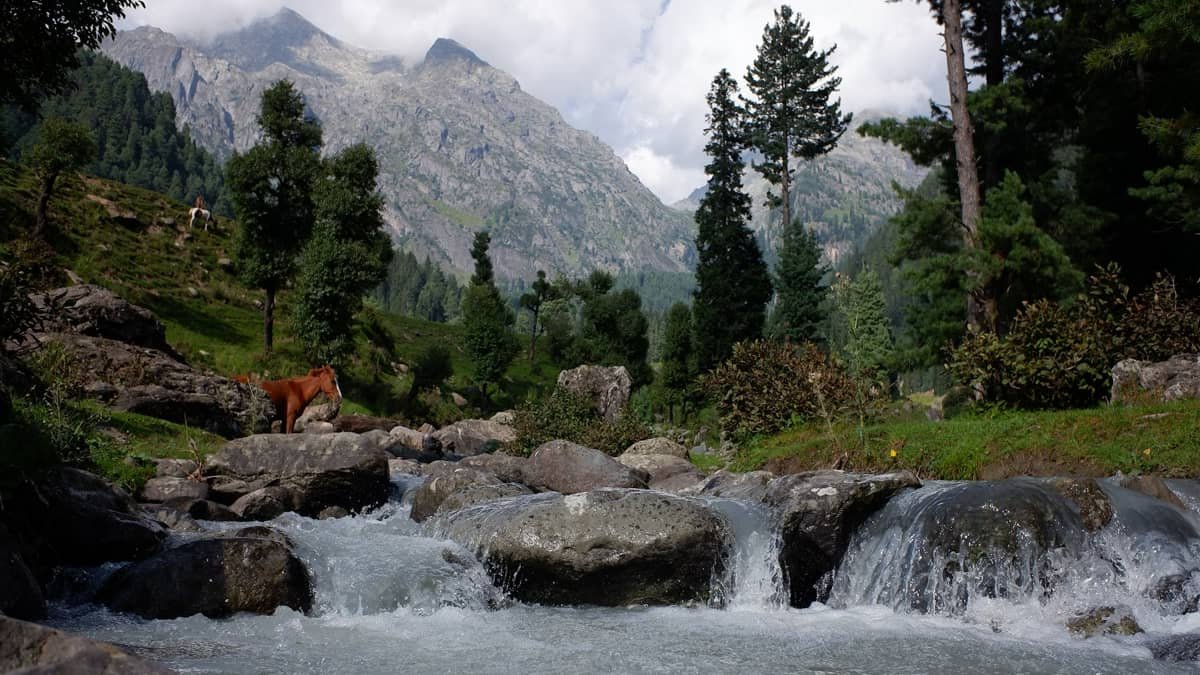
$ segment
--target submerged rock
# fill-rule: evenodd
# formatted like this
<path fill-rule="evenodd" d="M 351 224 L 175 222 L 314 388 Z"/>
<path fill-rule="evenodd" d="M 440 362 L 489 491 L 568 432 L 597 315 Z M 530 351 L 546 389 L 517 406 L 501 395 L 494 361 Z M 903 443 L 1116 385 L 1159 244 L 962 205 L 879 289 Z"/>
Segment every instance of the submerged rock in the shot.
<path fill-rule="evenodd" d="M 305 613 L 311 609 L 313 595 L 309 572 L 294 554 L 287 538 L 266 528 L 249 528 L 191 542 L 118 570 L 103 584 L 97 599 L 115 611 L 134 613 L 145 618 L 166 619 L 202 614 L 211 618 L 226 617 L 238 612 L 270 614 L 283 605 Z"/>
<path fill-rule="evenodd" d="M 839 471 L 818 471 L 775 478 L 767 485 L 766 500 L 777 512 L 781 525 L 782 547 L 779 559 L 789 584 L 791 606 L 806 607 L 815 601 L 825 599 L 825 591 L 817 585 L 837 567 L 855 530 L 867 517 L 880 508 L 899 490 L 920 486 L 919 481 L 909 472 L 877 475 L 846 473 Z"/>
<path fill-rule="evenodd" d="M 1145 644 L 1155 659 L 1168 662 L 1183 662 L 1200 661 L 1200 633 L 1187 633 L 1155 638 Z"/>
<path fill-rule="evenodd" d="M 79 674 L 164 675 L 175 672 L 160 665 L 128 654 L 109 644 L 95 641 L 39 625 L 0 615 L 0 672 L 8 672 L 74 675 Z"/>
<path fill-rule="evenodd" d="M 1048 480 L 1048 484 L 1074 504 L 1085 529 L 1090 532 L 1097 532 L 1111 521 L 1114 515 L 1110 499 L 1094 479 L 1086 478 L 1054 478 Z"/>
<path fill-rule="evenodd" d="M 698 501 L 645 490 L 603 489 L 571 495 L 545 494 L 482 504 L 439 515 L 434 525 L 454 539 L 473 549 L 485 564 L 494 582 L 522 601 L 556 605 L 592 604 L 609 606 L 654 605 L 706 602 L 713 578 L 722 574 L 733 541 L 724 519 Z"/>
<path fill-rule="evenodd" d="M 1099 635 L 1114 635 L 1129 636 L 1143 632 L 1129 608 L 1108 606 L 1097 608 L 1075 616 L 1067 622 L 1067 628 L 1071 633 L 1084 638 L 1090 638 Z"/>

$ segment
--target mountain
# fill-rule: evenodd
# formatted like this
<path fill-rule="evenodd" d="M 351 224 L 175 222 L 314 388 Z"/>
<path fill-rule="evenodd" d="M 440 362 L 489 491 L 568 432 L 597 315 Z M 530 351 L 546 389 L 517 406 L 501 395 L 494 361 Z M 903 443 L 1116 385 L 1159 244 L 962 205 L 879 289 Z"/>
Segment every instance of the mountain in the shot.
<path fill-rule="evenodd" d="M 577 276 L 593 269 L 685 271 L 694 260 L 691 217 L 662 204 L 598 137 L 569 126 L 554 108 L 522 91 L 518 82 L 453 40 L 437 39 L 419 64 L 350 46 L 321 31 L 298 14 L 286 8 L 274 16 L 202 45 L 147 26 L 120 33 L 102 48 L 109 57 L 144 74 L 153 90 L 169 92 L 176 103 L 178 124 L 189 127 L 195 140 L 222 159 L 253 146 L 259 138 L 256 123 L 261 91 L 283 77 L 294 81 L 324 128 L 327 153 L 361 141 L 374 146 L 380 161 L 379 187 L 387 203 L 385 217 L 398 244 L 423 259 L 426 255 L 464 275 L 472 269 L 469 247 L 475 231 L 486 227 L 492 234 L 492 258 L 500 277 L 529 279 L 537 269 Z"/>
<path fill-rule="evenodd" d="M 917 166 L 906 153 L 888 143 L 859 135 L 856 129 L 863 123 L 880 119 L 885 116 L 872 110 L 855 115 L 853 127 L 845 133 L 836 148 L 827 155 L 801 164 L 795 175 L 791 191 L 793 213 L 814 231 L 827 259 L 835 266 L 864 243 L 887 219 L 899 211 L 902 205 L 892 186 L 893 181 L 906 189 L 916 187 L 927 173 L 927 169 Z M 778 211 L 772 212 L 764 204 L 769 184 L 748 165 L 743 177 L 745 188 L 752 198 L 752 226 L 769 260 L 774 260 L 782 233 Z M 694 212 L 706 189 L 701 186 L 685 199 L 675 203 L 673 207 L 688 213 Z"/>

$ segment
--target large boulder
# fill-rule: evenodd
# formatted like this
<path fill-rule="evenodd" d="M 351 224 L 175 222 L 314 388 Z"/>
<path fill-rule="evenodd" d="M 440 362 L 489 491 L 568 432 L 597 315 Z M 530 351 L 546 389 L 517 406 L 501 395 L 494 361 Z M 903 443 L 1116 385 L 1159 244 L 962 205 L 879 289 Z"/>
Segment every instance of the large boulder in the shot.
<path fill-rule="evenodd" d="M 503 482 L 512 483 L 527 483 L 525 472 L 529 462 L 528 458 L 497 453 L 473 456 L 464 458 L 458 462 L 459 465 L 483 470 L 492 473 Z"/>
<path fill-rule="evenodd" d="M 660 605 L 707 601 L 713 577 L 722 573 L 733 541 L 724 519 L 698 501 L 642 490 L 605 489 L 573 495 L 546 494 L 506 499 L 441 514 L 435 521 L 442 530 L 480 555 L 493 580 L 518 600 L 553 605 L 589 604 L 615 606 L 642 604 Z"/>
<path fill-rule="evenodd" d="M 434 432 L 431 436 L 439 441 L 443 450 L 463 456 L 471 456 L 492 452 L 501 446 L 516 441 L 516 434 L 512 427 L 506 424 L 485 420 L 468 419 L 457 422 Z"/>
<path fill-rule="evenodd" d="M 305 613 L 311 609 L 313 597 L 310 575 L 303 564 L 294 554 L 287 539 L 264 528 L 248 528 L 242 531 L 193 541 L 117 571 L 105 581 L 97 598 L 111 609 L 153 619 L 167 619 L 202 614 L 211 618 L 226 617 L 238 612 L 270 614 L 282 605 Z"/>
<path fill-rule="evenodd" d="M 502 483 L 495 475 L 479 469 L 458 466 L 451 463 L 439 462 L 432 465 L 434 471 L 415 493 L 410 517 L 417 522 L 422 522 L 437 512 L 443 501 L 455 493 L 480 485 L 498 485 Z"/>
<path fill-rule="evenodd" d="M 103 338 L 66 333 L 36 335 L 40 344 L 59 343 L 77 359 L 80 369 L 90 377 L 84 388 L 117 409 L 134 412 L 196 427 L 227 437 L 233 437 L 268 429 L 274 410 L 266 393 L 260 388 L 196 370 L 160 351 Z"/>
<path fill-rule="evenodd" d="M 539 446 L 530 457 L 524 472 L 527 485 L 539 491 L 553 491 L 565 494 L 584 492 L 606 487 L 621 488 L 646 488 L 648 475 L 644 472 L 624 465 L 600 451 L 563 440 L 553 440 Z"/>
<path fill-rule="evenodd" d="M 1142 361 L 1131 359 L 1120 361 L 1112 370 L 1113 383 L 1111 393 L 1112 403 L 1136 402 L 1148 399 L 1164 401 L 1200 398 L 1200 354 L 1176 355 L 1166 361 L 1158 362 Z"/>
<path fill-rule="evenodd" d="M 702 473 L 688 461 L 675 456 L 648 454 L 631 454 L 627 452 L 617 458 L 618 462 L 635 470 L 645 472 L 648 476 L 648 484 L 652 487 L 657 483 L 663 482 L 679 474 L 691 474 L 698 480 Z"/>
<path fill-rule="evenodd" d="M 42 589 L 34 575 L 25 562 L 19 546 L 4 527 L 0 525 L 0 614 L 28 620 L 36 620 L 44 617 L 46 613 L 46 605 Z"/>
<path fill-rule="evenodd" d="M 147 309 L 130 303 L 108 290 L 92 284 L 81 284 L 30 295 L 30 299 L 40 311 L 42 329 L 51 332 L 74 333 L 95 337 L 100 337 L 157 350 L 180 362 L 184 359 L 166 342 L 164 325 Z"/>
<path fill-rule="evenodd" d="M 622 456 L 647 455 L 665 455 L 687 460 L 689 455 L 688 449 L 682 445 L 666 437 L 657 437 L 636 442 L 627 448 Z"/>
<path fill-rule="evenodd" d="M 621 416 L 628 402 L 632 388 L 632 379 L 624 366 L 605 367 L 599 366 L 584 365 L 560 372 L 557 381 L 557 386 L 591 402 L 598 413 L 606 420 L 612 422 Z"/>
<path fill-rule="evenodd" d="M 256 435 L 231 441 L 207 459 L 204 474 L 213 478 L 213 495 L 240 496 L 261 488 L 276 487 L 286 489 L 292 510 L 313 518 L 328 506 L 339 506 L 353 512 L 376 506 L 386 501 L 390 492 L 387 453 L 353 432 L 320 435 L 295 434 L 287 435 L 278 434 Z"/>
<path fill-rule="evenodd" d="M 40 625 L 0 616 L 0 672 L 74 675 L 105 674 L 138 675 L 167 675 L 174 672 L 160 665 L 128 654 L 110 644 L 94 641 Z"/>
<path fill-rule="evenodd" d="M 829 470 L 782 476 L 771 481 L 766 489 L 766 500 L 777 512 L 781 526 L 782 547 L 779 561 L 788 580 L 791 606 L 806 607 L 816 600 L 825 600 L 817 583 L 837 567 L 856 528 L 900 489 L 920 486 L 919 481 L 908 471 L 881 475 L 859 474 Z"/>
<path fill-rule="evenodd" d="M 699 488 L 698 493 L 705 496 L 737 499 L 754 502 L 766 502 L 768 487 L 776 475 L 767 471 L 755 471 L 743 473 L 720 470 L 710 476 Z"/>
<path fill-rule="evenodd" d="M 501 499 L 532 494 L 531 490 L 526 486 L 514 483 L 502 483 L 498 484 L 474 485 L 452 493 L 444 499 L 438 507 L 437 513 L 447 512 Z"/>
<path fill-rule="evenodd" d="M 375 430 L 389 431 L 398 425 L 397 420 L 385 418 L 354 414 L 341 416 L 331 420 L 336 432 L 366 433 Z"/>
<path fill-rule="evenodd" d="M 167 533 L 163 526 L 147 517 L 131 496 L 96 476 L 79 469 L 60 467 L 48 471 L 32 480 L 8 487 L 0 497 L 3 507 L 0 516 L 15 540 L 19 541 L 25 564 L 41 578 L 48 569 L 57 565 L 97 565 L 105 562 L 143 559 L 159 550 Z"/>

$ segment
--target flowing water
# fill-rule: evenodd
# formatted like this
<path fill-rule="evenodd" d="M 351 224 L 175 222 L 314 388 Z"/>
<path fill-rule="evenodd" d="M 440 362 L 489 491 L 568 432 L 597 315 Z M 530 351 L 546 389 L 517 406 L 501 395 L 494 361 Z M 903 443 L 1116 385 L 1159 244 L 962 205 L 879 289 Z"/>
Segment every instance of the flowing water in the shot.
<path fill-rule="evenodd" d="M 1197 672 L 1195 665 L 1153 661 L 1143 636 L 1078 639 L 1065 628 L 1066 621 L 1080 610 L 1113 603 L 1128 607 L 1148 634 L 1162 635 L 1200 630 L 1200 614 L 1170 615 L 1146 591 L 1173 574 L 1192 585 L 1200 565 L 1200 543 L 1195 516 L 1106 484 L 1116 515 L 1113 523 L 1086 541 L 1053 536 L 1048 566 L 1031 557 L 1039 542 L 1016 540 L 1009 566 L 993 564 L 986 575 L 968 564 L 951 566 L 958 574 L 929 575 L 930 566 L 956 562 L 929 553 L 921 523 L 958 488 L 948 482 L 901 494 L 868 520 L 852 539 L 846 560 L 832 579 L 830 603 L 802 610 L 788 608 L 778 561 L 778 533 L 763 506 L 727 499 L 708 500 L 728 520 L 737 542 L 727 576 L 713 582 L 723 608 L 554 608 L 511 603 L 491 582 L 469 551 L 408 519 L 408 506 L 400 500 L 358 517 L 319 521 L 288 514 L 270 523 L 291 537 L 314 577 L 316 600 L 311 616 L 280 608 L 274 615 L 211 620 L 199 616 L 154 622 L 113 614 L 91 605 L 56 604 L 50 624 L 119 645 L 188 673 L 378 673 L 411 672 L 583 673 L 606 672 L 889 673 L 1154 673 Z"/>

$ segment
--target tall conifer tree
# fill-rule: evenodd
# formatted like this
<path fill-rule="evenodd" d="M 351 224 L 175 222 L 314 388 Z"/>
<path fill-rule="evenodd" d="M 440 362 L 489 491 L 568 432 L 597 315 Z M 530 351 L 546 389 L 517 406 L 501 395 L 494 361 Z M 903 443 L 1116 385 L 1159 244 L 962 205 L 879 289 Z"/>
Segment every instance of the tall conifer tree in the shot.
<path fill-rule="evenodd" d="M 519 349 L 517 341 L 508 328 L 514 323 L 513 313 L 503 300 L 493 281 L 493 268 L 488 252 L 491 237 L 486 230 L 476 233 L 471 252 L 475 265 L 475 272 L 462 300 L 462 310 L 466 351 L 473 365 L 473 375 L 483 397 L 487 399 L 487 388 L 490 383 L 498 383 Z"/>
<path fill-rule="evenodd" d="M 821 252 L 814 235 L 796 220 L 784 229 L 783 239 L 775 269 L 776 306 L 772 318 L 771 332 L 774 337 L 797 342 L 823 343 L 822 328 L 826 318 L 825 305 L 826 288 L 822 285 L 822 279 L 828 270 L 821 260 Z"/>
<path fill-rule="evenodd" d="M 693 312 L 696 331 L 696 349 L 700 370 L 708 371 L 725 360 L 736 342 L 761 338 L 765 315 L 765 307 L 771 296 L 771 281 L 760 250 L 749 227 L 750 199 L 742 187 L 742 155 L 746 141 L 741 109 L 736 100 L 738 85 L 723 68 L 715 78 L 707 98 L 709 107 L 706 152 L 711 160 L 705 170 L 708 177 L 707 190 L 695 215 L 698 228 L 696 243 L 698 258 Z"/>

